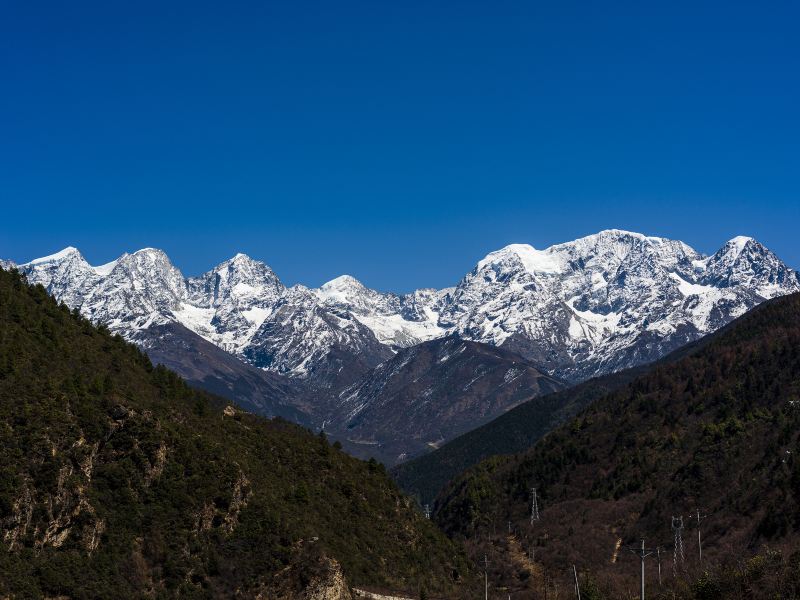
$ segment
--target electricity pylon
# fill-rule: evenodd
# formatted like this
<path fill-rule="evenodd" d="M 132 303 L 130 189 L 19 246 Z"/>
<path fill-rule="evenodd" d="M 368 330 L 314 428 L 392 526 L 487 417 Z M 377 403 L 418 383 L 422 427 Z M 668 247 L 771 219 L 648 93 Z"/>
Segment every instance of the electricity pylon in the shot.
<path fill-rule="evenodd" d="M 674 535 L 673 576 L 677 578 L 678 564 L 678 558 L 680 555 L 681 566 L 683 566 L 685 559 L 682 537 L 682 531 L 684 527 L 682 516 L 676 517 L 673 516 L 671 525 Z"/>
<path fill-rule="evenodd" d="M 536 520 L 537 521 L 540 519 L 539 514 L 538 499 L 537 494 L 537 490 L 535 487 L 531 489 L 531 507 L 530 522 L 532 526 Z"/>

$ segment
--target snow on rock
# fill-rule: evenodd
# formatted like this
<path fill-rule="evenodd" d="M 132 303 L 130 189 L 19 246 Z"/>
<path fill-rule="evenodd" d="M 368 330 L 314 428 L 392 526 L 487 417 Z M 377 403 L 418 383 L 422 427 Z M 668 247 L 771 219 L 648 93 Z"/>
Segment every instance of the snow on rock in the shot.
<path fill-rule="evenodd" d="M 328 282 L 315 291 L 318 298 L 332 310 L 349 312 L 364 325 L 371 330 L 380 342 L 395 348 L 412 346 L 424 341 L 439 338 L 446 334 L 445 330 L 438 326 L 439 313 L 443 299 L 443 294 L 435 290 L 418 290 L 410 294 L 400 295 L 392 293 L 382 293 L 368 288 L 352 276 L 344 275 Z"/>
<path fill-rule="evenodd" d="M 577 380 L 653 360 L 683 344 L 717 329 L 763 300 L 800 290 L 798 274 L 784 265 L 776 256 L 752 238 L 736 237 L 710 258 L 704 256 L 682 242 L 619 230 L 608 230 L 540 251 L 519 243 L 488 254 L 457 286 L 440 312 L 439 326 L 467 338 L 510 347 L 561 376 Z"/>
<path fill-rule="evenodd" d="M 485 256 L 455 287 L 442 290 L 422 289 L 404 295 L 371 290 L 352 276 L 343 275 L 314 290 L 299 285 L 287 289 L 268 266 L 241 253 L 199 276 L 186 279 L 161 250 L 144 249 L 97 267 L 89 265 L 77 249 L 72 247 L 18 266 L 30 281 L 41 284 L 60 301 L 133 340 L 137 330 L 175 321 L 220 347 L 261 368 L 300 378 L 322 378 L 329 387 L 352 378 L 357 370 L 378 364 L 400 349 L 455 333 L 464 338 L 507 347 L 562 377 L 577 380 L 653 360 L 678 347 L 720 327 L 764 300 L 800 290 L 800 277 L 758 241 L 742 236 L 733 238 L 711 256 L 705 256 L 682 242 L 620 230 L 608 230 L 541 250 L 526 244 L 512 244 Z"/>

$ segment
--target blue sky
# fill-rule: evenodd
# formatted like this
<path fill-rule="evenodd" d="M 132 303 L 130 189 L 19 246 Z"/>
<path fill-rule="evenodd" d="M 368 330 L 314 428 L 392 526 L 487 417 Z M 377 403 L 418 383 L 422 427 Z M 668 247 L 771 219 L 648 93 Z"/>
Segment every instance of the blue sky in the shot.
<path fill-rule="evenodd" d="M 708 253 L 738 233 L 756 236 L 793 267 L 800 267 L 800 68 L 799 4 L 795 3 L 681 2 L 373 2 L 21 2 L 3 4 L 0 22 L 0 256 L 22 261 L 74 244 L 96 265 L 143 246 L 162 247 L 185 274 L 196 274 L 241 250 L 270 264 L 286 282 L 316 285 L 347 271 L 377 289 L 452 285 L 487 252 L 516 241 L 541 247 L 611 227 L 679 238 Z"/>

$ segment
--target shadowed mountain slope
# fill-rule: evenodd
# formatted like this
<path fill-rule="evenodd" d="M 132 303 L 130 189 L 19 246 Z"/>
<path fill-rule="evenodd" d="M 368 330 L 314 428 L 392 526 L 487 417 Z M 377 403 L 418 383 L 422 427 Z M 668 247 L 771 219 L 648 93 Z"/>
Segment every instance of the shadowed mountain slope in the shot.
<path fill-rule="evenodd" d="M 346 447 L 358 455 L 373 456 L 391 464 L 410 456 L 428 451 L 460 434 L 486 422 L 534 396 L 563 388 L 561 382 L 547 375 L 517 354 L 503 349 L 450 336 L 400 350 L 397 355 L 377 367 L 340 393 L 329 420 L 332 435 L 344 439 Z"/>

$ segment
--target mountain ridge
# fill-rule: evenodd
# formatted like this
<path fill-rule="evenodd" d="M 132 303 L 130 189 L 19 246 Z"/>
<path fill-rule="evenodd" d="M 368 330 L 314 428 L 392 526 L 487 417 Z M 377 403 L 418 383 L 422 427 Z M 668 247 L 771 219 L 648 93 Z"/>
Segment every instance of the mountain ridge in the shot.
<path fill-rule="evenodd" d="M 264 324 L 280 329 L 281 319 L 273 314 L 280 303 L 294 303 L 306 321 L 314 321 L 310 313 L 325 314 L 336 335 L 356 349 L 375 340 L 393 350 L 458 332 L 462 338 L 511 347 L 559 375 L 578 380 L 647 361 L 662 351 L 647 346 L 677 346 L 716 328 L 765 299 L 800 289 L 800 276 L 755 239 L 738 235 L 709 257 L 678 241 L 613 229 L 538 250 L 526 244 L 512 244 L 486 255 L 455 287 L 438 290 L 423 289 L 407 294 L 384 293 L 369 289 L 350 275 L 339 276 L 314 290 L 298 285 L 287 288 L 266 264 L 239 253 L 200 276 L 184 278 L 162 251 L 150 248 L 127 254 L 101 267 L 91 267 L 74 247 L 18 266 L 34 281 L 44 284 L 57 298 L 121 332 L 174 320 L 240 358 Z M 308 374 L 301 359 L 288 348 L 262 367 L 302 378 Z M 543 339 L 543 330 L 558 331 L 556 343 Z M 140 290 L 126 289 L 125 280 L 143 286 Z M 319 344 L 324 355 L 334 342 L 329 340 Z M 319 339 L 331 338 L 310 326 Z M 610 353 L 617 358 L 609 362 L 599 357 Z M 110 306 L 123 303 L 125 315 Z M 637 302 L 632 300 L 633 291 L 644 297 Z M 150 286 L 138 280 L 154 279 Z"/>
<path fill-rule="evenodd" d="M 672 361 L 658 363 L 641 376 L 597 400 L 523 453 L 486 459 L 449 483 L 436 499 L 434 518 L 455 538 L 469 541 L 475 559 L 491 548 L 510 548 L 511 542 L 492 532 L 497 522 L 517 533 L 517 542 L 534 549 L 540 566 L 551 571 L 575 564 L 590 568 L 593 579 L 607 582 L 612 598 L 636 583 L 639 561 L 614 551 L 645 538 L 649 547 L 672 541 L 671 517 L 683 515 L 688 530 L 697 531 L 686 516 L 704 513 L 702 565 L 695 545 L 687 543 L 685 564 L 678 564 L 674 588 L 671 579 L 661 591 L 686 593 L 687 580 L 707 578 L 709 570 L 734 569 L 765 548 L 770 552 L 797 551 L 796 523 L 800 522 L 800 462 L 795 458 L 800 447 L 797 406 L 800 383 L 800 293 L 764 302 Z M 530 584 L 508 569 L 498 575 L 511 590 L 532 589 Z M 541 520 L 531 522 L 531 486 L 536 488 Z"/>
<path fill-rule="evenodd" d="M 75 247 L 16 266 L 32 283 L 41 283 L 55 298 L 131 341 L 146 339 L 149 350 L 195 381 L 204 381 L 215 391 L 235 388 L 228 373 L 220 385 L 201 375 L 180 356 L 168 357 L 168 352 L 181 350 L 165 327 L 177 324 L 240 360 L 270 374 L 277 386 L 266 385 L 265 399 L 254 398 L 252 389 L 243 392 L 242 403 L 286 408 L 293 403 L 319 428 L 326 419 L 339 394 L 404 349 L 456 335 L 463 339 L 499 347 L 519 355 L 546 374 L 571 384 L 652 361 L 717 329 L 763 301 L 800 290 L 800 276 L 758 241 L 740 235 L 708 257 L 682 242 L 619 230 L 608 230 L 540 250 L 526 244 L 511 244 L 487 255 L 453 287 L 440 290 L 422 289 L 402 295 L 371 290 L 351 276 L 340 276 L 313 290 L 299 284 L 287 287 L 268 265 L 239 253 L 199 276 L 185 278 L 161 249 L 145 248 L 100 266 L 91 266 Z M 311 393 L 318 405 L 305 405 L 298 394 L 288 393 L 283 401 L 273 393 L 293 388 Z M 218 377 L 222 371 L 211 369 L 207 377 Z M 158 331 L 167 336 L 159 343 Z M 188 345 L 202 346 L 196 339 Z"/>

